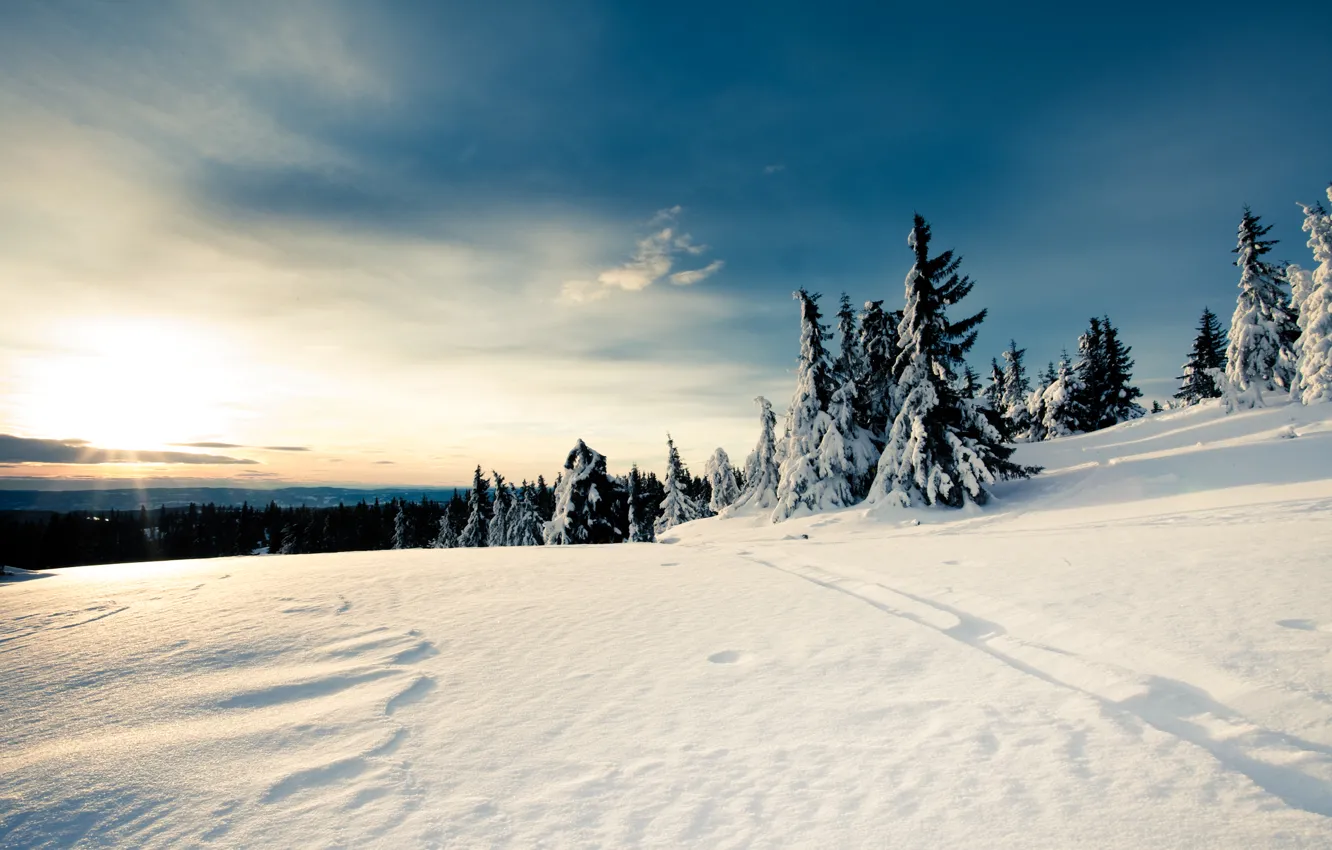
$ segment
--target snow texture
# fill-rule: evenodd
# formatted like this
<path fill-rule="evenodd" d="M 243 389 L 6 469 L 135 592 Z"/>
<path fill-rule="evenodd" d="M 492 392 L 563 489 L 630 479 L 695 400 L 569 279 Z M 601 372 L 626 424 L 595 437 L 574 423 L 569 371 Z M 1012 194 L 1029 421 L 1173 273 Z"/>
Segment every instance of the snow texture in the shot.
<path fill-rule="evenodd" d="M 673 545 L 419 550 L 222 559 L 78 568 L 0 578 L 0 847 L 724 847 L 1207 848 L 1326 848 L 1332 841 L 1332 483 L 1332 406 L 1287 404 L 1274 396 L 1268 408 L 1227 415 L 1212 401 L 1088 434 L 1018 447 L 1017 460 L 1049 470 L 1031 481 L 1000 482 L 985 510 L 841 511 L 770 525 L 763 516 L 702 520 L 672 529 Z"/>

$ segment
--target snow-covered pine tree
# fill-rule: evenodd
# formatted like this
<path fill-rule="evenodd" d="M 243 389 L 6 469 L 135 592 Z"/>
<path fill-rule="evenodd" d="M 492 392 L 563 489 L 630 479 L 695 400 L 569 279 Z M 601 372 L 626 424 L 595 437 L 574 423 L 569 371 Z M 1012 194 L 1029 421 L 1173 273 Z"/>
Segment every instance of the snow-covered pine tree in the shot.
<path fill-rule="evenodd" d="M 865 417 L 859 424 L 868 429 L 874 438 L 881 441 L 896 412 L 895 393 L 897 382 L 895 367 L 900 351 L 897 329 L 901 319 L 900 311 L 885 312 L 882 308 L 883 301 L 866 301 L 860 317 L 860 349 L 863 353 L 865 370 L 857 390 Z"/>
<path fill-rule="evenodd" d="M 508 514 L 508 536 L 505 546 L 538 546 L 543 544 L 543 522 L 540 517 L 536 505 L 536 491 L 528 481 L 524 480 L 511 504 Z"/>
<path fill-rule="evenodd" d="M 705 465 L 705 476 L 711 488 L 709 508 L 716 515 L 739 499 L 739 490 L 729 457 L 723 448 L 718 447 Z"/>
<path fill-rule="evenodd" d="M 945 312 L 968 295 L 974 284 L 958 272 L 961 260 L 950 250 L 932 258 L 928 250 L 932 231 L 922 216 L 916 214 L 908 242 L 916 259 L 905 280 L 906 307 L 899 327 L 901 375 L 897 390 L 902 405 L 892 424 L 869 497 L 872 502 L 905 506 L 919 503 L 959 507 L 969 500 L 980 505 L 989 500 L 987 486 L 1004 477 L 1023 477 L 1029 472 L 1009 460 L 1013 450 L 974 405 L 960 397 L 955 387 L 965 353 L 975 344 L 976 330 L 986 315 L 985 311 L 951 323 Z"/>
<path fill-rule="evenodd" d="M 439 527 L 436 535 L 430 545 L 430 548 L 439 549 L 449 549 L 458 547 L 458 536 L 451 524 L 447 512 L 439 519 Z"/>
<path fill-rule="evenodd" d="M 1222 395 L 1222 389 L 1217 384 L 1216 375 L 1225 368 L 1225 357 L 1226 341 L 1218 316 L 1205 306 L 1198 324 L 1198 332 L 1188 359 L 1184 365 L 1180 389 L 1172 396 L 1187 405 L 1196 404 L 1206 399 L 1217 398 Z"/>
<path fill-rule="evenodd" d="M 827 406 L 833 392 L 832 373 L 824 343 L 829 334 L 822 322 L 818 302 L 819 294 L 800 289 L 792 295 L 800 303 L 801 319 L 801 345 L 796 377 L 796 388 L 787 418 L 786 439 L 779 470 L 777 501 L 772 516 L 774 522 L 819 509 L 817 461 L 818 448 L 829 422 Z"/>
<path fill-rule="evenodd" d="M 1303 228 L 1309 235 L 1308 244 L 1318 265 L 1302 284 L 1298 297 L 1300 310 L 1299 327 L 1301 331 L 1297 377 L 1300 400 L 1305 404 L 1332 400 L 1332 217 L 1320 206 L 1304 208 L 1306 217 Z M 1332 204 L 1332 185 L 1327 188 L 1328 201 Z"/>
<path fill-rule="evenodd" d="M 1105 427 L 1142 417 L 1146 412 L 1136 400 L 1143 396 L 1141 390 L 1132 384 L 1132 371 L 1134 363 L 1130 356 L 1132 349 L 1121 341 L 1118 330 L 1106 315 L 1101 318 L 1101 359 L 1103 366 L 1098 427 Z"/>
<path fill-rule="evenodd" d="M 1299 332 L 1285 291 L 1282 271 L 1263 259 L 1277 240 L 1263 240 L 1272 227 L 1258 224 L 1260 220 L 1246 205 L 1238 232 L 1236 265 L 1241 268 L 1240 291 L 1229 334 L 1226 375 L 1228 406 L 1244 408 L 1263 406 L 1262 393 L 1280 387 L 1290 389 L 1294 378 L 1294 358 L 1293 343 Z"/>
<path fill-rule="evenodd" d="M 654 523 L 645 516 L 644 505 L 644 478 L 635 463 L 631 469 L 628 479 L 628 538 L 630 542 L 655 542 Z"/>
<path fill-rule="evenodd" d="M 482 476 L 481 466 L 475 468 L 473 484 L 468 499 L 469 516 L 466 524 L 459 538 L 459 546 L 465 548 L 485 547 L 488 541 L 487 516 L 489 505 L 488 493 L 490 482 Z"/>
<path fill-rule="evenodd" d="M 833 509 L 851 505 L 864 498 L 873 479 L 879 454 L 867 431 L 856 423 L 854 415 L 855 383 L 847 381 L 833 393 L 828 412 L 829 421 L 818 446 L 815 467 L 818 478 L 814 500 L 817 510 Z"/>
<path fill-rule="evenodd" d="M 1026 349 L 1017 348 L 1015 340 L 1010 340 L 1009 346 L 1001 355 L 1004 362 L 1003 369 L 1003 397 L 994 409 L 1008 422 L 1008 433 L 1014 435 L 1021 434 L 1029 429 L 1029 417 L 1027 411 L 1027 402 L 1032 388 L 1025 369 L 1024 360 Z"/>
<path fill-rule="evenodd" d="M 1097 430 L 1104 416 L 1107 366 L 1105 362 L 1104 339 L 1104 329 L 1099 318 L 1093 316 L 1089 321 L 1089 328 L 1078 338 L 1078 359 L 1072 368 L 1077 378 L 1072 405 L 1064 409 L 1078 409 L 1080 418 L 1067 424 L 1071 432 L 1085 432 Z"/>
<path fill-rule="evenodd" d="M 672 527 L 700 518 L 700 507 L 688 494 L 690 476 L 683 464 L 677 449 L 668 433 L 668 454 L 667 465 L 663 480 L 665 494 L 660 507 L 660 513 L 655 524 L 655 534 L 659 536 Z"/>
<path fill-rule="evenodd" d="M 1089 420 L 1089 415 L 1083 405 L 1086 393 L 1079 371 L 1071 364 L 1066 351 L 1061 357 L 1055 379 L 1044 390 L 1042 396 L 1042 419 L 1040 425 L 1043 439 L 1047 440 L 1078 433 L 1082 424 Z"/>
<path fill-rule="evenodd" d="M 487 529 L 487 547 L 500 547 L 508 545 L 509 528 L 508 523 L 508 514 L 511 508 L 512 496 L 508 485 L 500 473 L 492 471 L 495 493 L 490 520 Z"/>
<path fill-rule="evenodd" d="M 994 410 L 1002 412 L 1005 393 L 1005 379 L 1004 372 L 1000 367 L 996 358 L 991 359 L 991 369 L 986 386 L 983 393 L 984 397 Z"/>
<path fill-rule="evenodd" d="M 1039 375 L 1036 383 L 1026 400 L 1027 428 L 1018 435 L 1018 439 L 1028 442 L 1039 442 L 1046 438 L 1044 422 L 1046 413 L 1045 398 L 1045 391 L 1059 378 L 1054 362 L 1049 362 L 1045 371 Z"/>
<path fill-rule="evenodd" d="M 555 506 L 552 519 L 545 524 L 544 537 L 546 545 L 595 544 L 619 543 L 625 539 L 624 529 L 620 528 L 616 519 L 624 514 L 623 493 L 609 477 L 604 456 L 589 447 L 580 438 L 567 457 L 562 475 L 555 489 Z"/>
<path fill-rule="evenodd" d="M 775 416 L 771 403 L 760 395 L 754 400 L 760 407 L 760 434 L 754 449 L 747 458 L 744 472 L 745 488 L 727 513 L 733 513 L 742 508 L 751 506 L 760 510 L 771 510 L 776 504 L 776 493 L 779 480 L 779 470 L 776 460 Z"/>
<path fill-rule="evenodd" d="M 406 500 L 399 502 L 397 511 L 395 515 L 392 542 L 392 549 L 405 549 L 414 548 L 415 531 L 411 517 L 407 510 Z"/>
<path fill-rule="evenodd" d="M 863 385 L 867 371 L 865 354 L 861 346 L 861 336 L 856 314 L 846 293 L 841 293 L 837 318 L 839 351 L 835 366 L 834 382 L 840 385 L 850 379 L 857 387 Z M 857 422 L 864 423 L 869 417 L 870 412 L 867 405 L 857 395 L 855 415 Z"/>

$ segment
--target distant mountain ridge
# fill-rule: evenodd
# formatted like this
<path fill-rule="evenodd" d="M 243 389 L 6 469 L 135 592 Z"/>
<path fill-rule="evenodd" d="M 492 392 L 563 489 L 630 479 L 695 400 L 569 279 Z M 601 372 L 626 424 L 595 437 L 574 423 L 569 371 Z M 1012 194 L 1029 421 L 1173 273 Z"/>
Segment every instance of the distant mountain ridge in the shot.
<path fill-rule="evenodd" d="M 77 490 L 0 490 L 0 511 L 44 511 L 65 512 L 83 510 L 95 511 L 152 509 L 160 506 L 179 507 L 195 504 L 239 505 L 243 503 L 265 506 L 272 501 L 283 507 L 333 507 L 341 503 L 351 505 L 360 502 L 386 501 L 396 498 L 418 501 L 424 497 L 437 501 L 446 501 L 463 488 L 439 487 L 362 489 L 331 487 L 290 487 L 270 489 L 223 487 L 151 487 Z"/>

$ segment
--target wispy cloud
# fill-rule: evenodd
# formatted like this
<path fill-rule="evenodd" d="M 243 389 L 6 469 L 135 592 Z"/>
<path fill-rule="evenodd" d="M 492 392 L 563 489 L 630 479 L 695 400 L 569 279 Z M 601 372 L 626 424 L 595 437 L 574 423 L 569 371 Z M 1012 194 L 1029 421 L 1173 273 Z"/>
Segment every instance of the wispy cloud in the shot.
<path fill-rule="evenodd" d="M 205 441 L 201 442 L 173 443 L 169 445 L 190 448 L 225 449 L 252 449 L 266 451 L 295 452 L 309 452 L 312 448 L 305 446 L 250 446 L 239 444 L 223 442 L 211 442 Z"/>
<path fill-rule="evenodd" d="M 160 464 L 255 464 L 252 460 L 210 454 L 164 451 L 140 451 L 94 448 L 82 440 L 58 440 L 26 438 L 0 434 L 0 461 L 27 464 L 101 464 L 124 463 Z"/>
<path fill-rule="evenodd" d="M 764 167 L 763 172 L 766 175 L 772 175 L 786 170 L 786 166 L 783 164 L 771 164 Z"/>
<path fill-rule="evenodd" d="M 631 259 L 627 262 L 599 273 L 595 281 L 581 280 L 566 281 L 561 294 L 566 300 L 581 302 L 597 300 L 606 296 L 614 289 L 633 292 L 640 291 L 663 279 L 680 286 L 694 285 L 724 268 L 724 260 L 715 260 L 702 268 L 671 273 L 676 261 L 683 256 L 697 256 L 709 250 L 707 245 L 695 243 L 691 234 L 679 231 L 678 220 L 683 208 L 677 205 L 657 212 L 647 224 L 655 230 L 638 241 Z"/>

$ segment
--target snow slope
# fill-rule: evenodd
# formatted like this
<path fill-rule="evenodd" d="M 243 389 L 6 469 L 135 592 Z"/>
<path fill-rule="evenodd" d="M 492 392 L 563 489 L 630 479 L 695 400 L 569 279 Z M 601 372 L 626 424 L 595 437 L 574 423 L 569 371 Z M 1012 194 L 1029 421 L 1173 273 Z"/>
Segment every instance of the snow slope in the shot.
<path fill-rule="evenodd" d="M 1007 485 L 985 512 L 844 511 L 771 526 L 756 518 L 700 521 L 673 529 L 670 545 L 388 552 L 93 567 L 0 584 L 0 846 L 622 847 L 1329 847 L 1332 838 L 1332 408 L 1278 407 L 1225 417 L 1213 408 L 1167 413 L 1095 434 L 1022 448 L 1022 460 L 1049 468 L 1038 480 Z"/>

